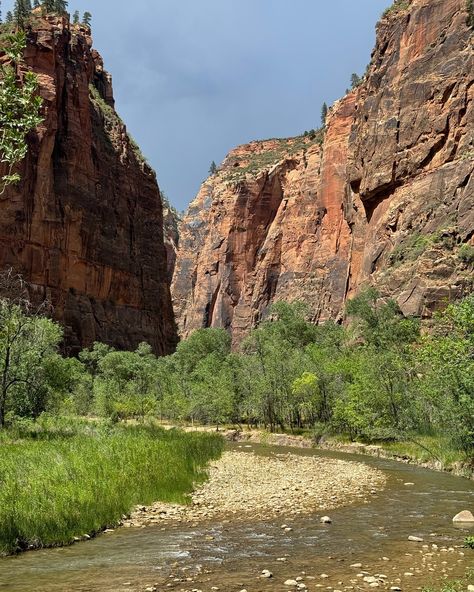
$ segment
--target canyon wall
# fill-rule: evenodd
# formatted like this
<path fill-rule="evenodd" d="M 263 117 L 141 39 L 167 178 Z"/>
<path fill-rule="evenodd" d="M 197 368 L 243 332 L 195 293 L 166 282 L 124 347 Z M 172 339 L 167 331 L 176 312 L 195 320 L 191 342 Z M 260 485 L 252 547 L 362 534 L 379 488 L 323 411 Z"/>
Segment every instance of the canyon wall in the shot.
<path fill-rule="evenodd" d="M 36 132 L 30 135 L 28 155 L 20 169 L 21 183 L 8 189 L 1 197 L 0 236 L 0 269 L 12 267 L 28 280 L 36 298 L 47 299 L 53 304 L 55 317 L 64 325 L 67 348 L 72 352 L 97 340 L 122 348 L 134 348 L 142 341 L 149 342 L 156 353 L 169 353 L 177 340 L 171 304 L 163 232 L 162 205 L 156 177 L 127 133 L 125 126 L 115 112 L 111 76 L 104 70 L 101 57 L 92 47 L 89 28 L 70 25 L 67 18 L 50 17 L 42 18 L 38 12 L 32 25 L 27 30 L 26 64 L 38 76 L 43 104 L 44 121 Z"/>
<path fill-rule="evenodd" d="M 465 0 L 412 0 L 408 8 L 399 1 L 377 27 L 377 44 L 362 84 L 331 107 L 324 131 L 291 139 L 254 142 L 232 151 L 216 173 L 206 181 L 181 222 L 179 247 L 172 288 L 176 319 L 182 336 L 200 327 L 225 327 L 237 342 L 268 313 L 270 304 L 277 300 L 303 300 L 308 304 L 313 320 L 343 319 L 345 302 L 363 286 L 375 285 L 385 297 L 394 297 L 406 314 L 430 315 L 438 307 L 473 290 L 474 237 L 474 38 Z"/>

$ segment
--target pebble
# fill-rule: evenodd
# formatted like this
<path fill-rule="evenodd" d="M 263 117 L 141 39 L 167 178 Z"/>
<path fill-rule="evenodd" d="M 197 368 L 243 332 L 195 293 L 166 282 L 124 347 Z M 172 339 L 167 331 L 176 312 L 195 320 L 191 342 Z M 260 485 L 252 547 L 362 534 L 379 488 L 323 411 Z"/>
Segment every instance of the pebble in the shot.
<path fill-rule="evenodd" d="M 424 542 L 424 540 L 423 538 L 411 535 L 409 537 L 408 535 L 408 540 L 412 542 Z"/>
<path fill-rule="evenodd" d="M 297 580 L 289 579 L 284 582 L 285 587 L 286 586 L 295 586 L 295 588 L 298 584 Z"/>
<path fill-rule="evenodd" d="M 268 570 L 264 569 L 263 571 L 262 569 L 261 576 L 263 578 L 272 578 L 273 576 L 272 572 L 271 572 Z"/>

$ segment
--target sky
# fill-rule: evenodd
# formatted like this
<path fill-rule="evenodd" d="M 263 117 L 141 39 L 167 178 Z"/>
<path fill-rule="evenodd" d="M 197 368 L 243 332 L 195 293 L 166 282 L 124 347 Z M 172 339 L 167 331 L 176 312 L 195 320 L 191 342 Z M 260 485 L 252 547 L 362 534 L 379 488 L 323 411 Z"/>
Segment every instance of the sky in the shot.
<path fill-rule="evenodd" d="M 212 161 L 221 162 L 232 148 L 255 139 L 293 136 L 319 126 L 322 102 L 330 104 L 342 96 L 349 85 L 351 72 L 364 73 L 375 41 L 375 24 L 391 0 L 70 0 L 68 9 L 92 12 L 94 46 L 103 56 L 106 69 L 112 74 L 117 110 L 158 175 L 160 187 L 179 210 L 185 209 L 206 177 Z"/>

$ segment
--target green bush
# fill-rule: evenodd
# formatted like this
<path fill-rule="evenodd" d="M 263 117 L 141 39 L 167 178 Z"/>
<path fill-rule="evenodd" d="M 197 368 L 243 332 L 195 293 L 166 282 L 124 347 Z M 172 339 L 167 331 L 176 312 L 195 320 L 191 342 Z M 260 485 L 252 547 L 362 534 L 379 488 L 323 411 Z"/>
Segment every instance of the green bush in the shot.
<path fill-rule="evenodd" d="M 384 17 L 406 10 L 410 7 L 410 1 L 408 0 L 395 0 L 393 4 L 388 8 L 384 11 L 383 16 Z"/>
<path fill-rule="evenodd" d="M 465 263 L 469 265 L 470 265 L 474 264 L 474 246 L 469 244 L 463 244 L 460 248 L 458 252 L 458 257 Z"/>
<path fill-rule="evenodd" d="M 474 536 L 469 536 L 465 538 L 464 542 L 464 546 L 467 548 L 474 549 Z"/>

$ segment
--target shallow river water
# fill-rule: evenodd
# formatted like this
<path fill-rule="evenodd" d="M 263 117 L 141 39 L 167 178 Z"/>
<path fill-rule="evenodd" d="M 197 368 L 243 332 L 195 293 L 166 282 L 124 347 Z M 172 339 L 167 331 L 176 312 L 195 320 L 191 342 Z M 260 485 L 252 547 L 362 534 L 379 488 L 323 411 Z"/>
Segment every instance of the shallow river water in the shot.
<path fill-rule="evenodd" d="M 128 591 L 137 592 L 155 586 L 159 590 L 201 590 L 207 592 L 217 589 L 228 592 L 286 591 L 296 589 L 284 584 L 285 580 L 301 577 L 308 590 L 389 590 L 394 585 L 407 592 L 463 575 L 469 567 L 474 567 L 474 551 L 460 548 L 467 533 L 453 526 L 452 517 L 461 510 L 474 508 L 474 485 L 472 481 L 382 459 L 302 449 L 291 449 L 292 454 L 311 455 L 364 462 L 384 471 L 388 478 L 387 488 L 371 498 L 370 502 L 331 511 L 332 524 L 324 525 L 319 522 L 320 515 L 246 523 L 212 522 L 196 525 L 171 525 L 133 529 L 122 529 L 67 548 L 38 551 L 0 560 L 0 592 Z M 269 455 L 290 452 L 287 448 L 231 445 L 243 451 Z M 378 588 L 363 582 L 363 571 L 375 576 L 384 575 Z M 407 540 L 409 535 L 421 536 L 425 543 L 414 543 Z M 262 569 L 269 569 L 274 576 L 270 579 L 260 578 Z M 285 523 L 292 529 L 289 533 L 280 527 Z M 360 562 L 363 567 L 350 567 Z"/>

